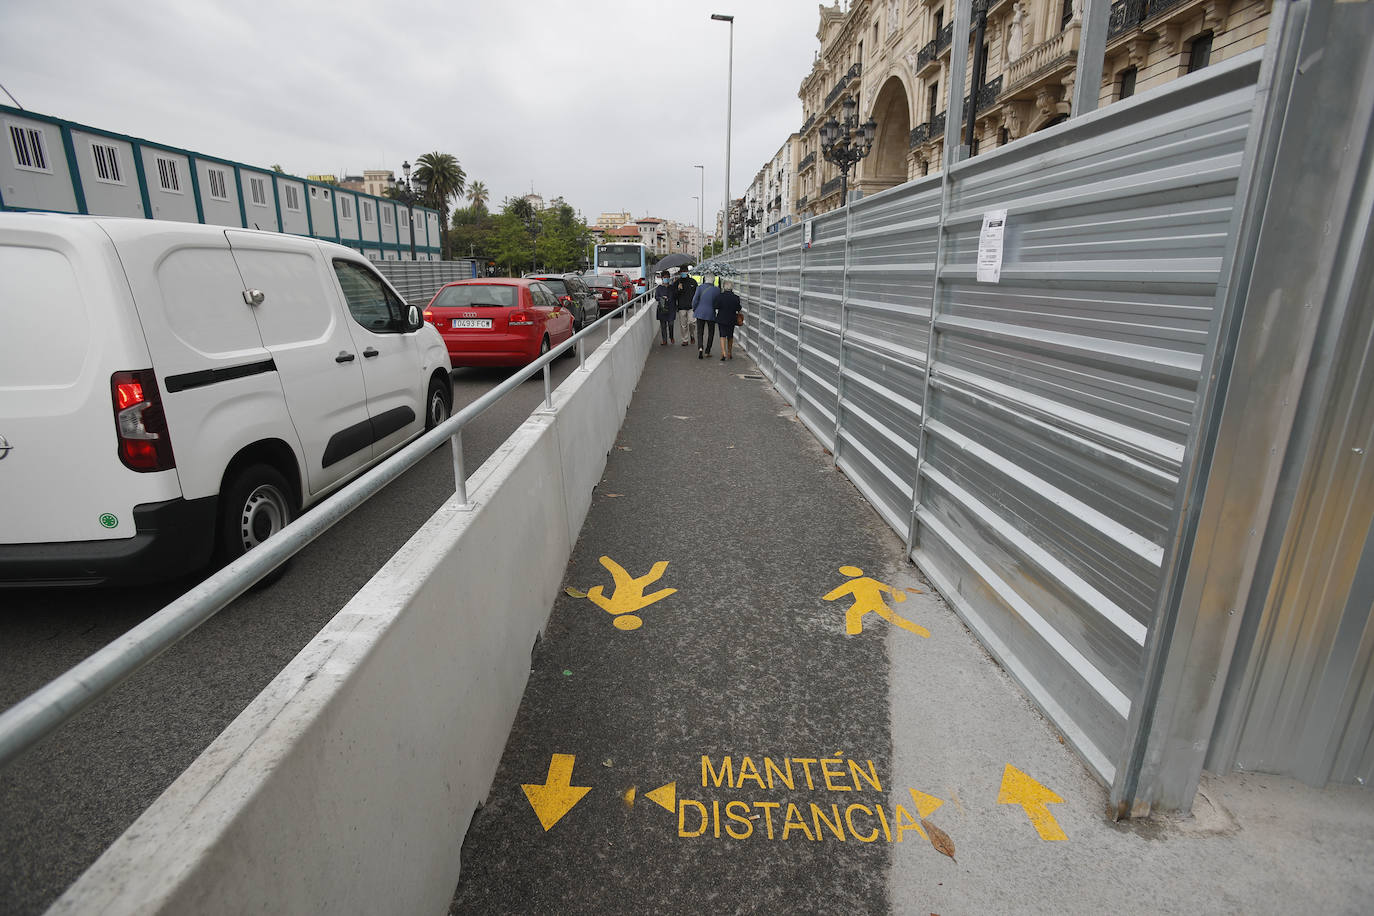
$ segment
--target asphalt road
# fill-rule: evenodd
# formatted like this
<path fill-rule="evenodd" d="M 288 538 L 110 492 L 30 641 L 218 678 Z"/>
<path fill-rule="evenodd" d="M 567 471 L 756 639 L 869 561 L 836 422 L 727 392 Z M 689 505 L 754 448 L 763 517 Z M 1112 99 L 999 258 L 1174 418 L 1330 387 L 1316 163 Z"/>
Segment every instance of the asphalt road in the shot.
<path fill-rule="evenodd" d="M 0 914 L 41 913 L 115 840 L 249 703 L 454 491 L 451 458 L 445 445 L 298 554 L 280 581 L 239 599 L 0 775 Z M 169 603 L 190 585 L 189 580 L 136 589 L 0 590 L 0 708 L 7 708 Z M 464 429 L 464 464 L 472 473 L 543 400 L 543 382 L 538 374 Z M 455 410 L 509 377 L 508 370 L 461 369 L 454 376 Z M 578 367 L 574 356 L 554 363 L 555 385 Z"/>

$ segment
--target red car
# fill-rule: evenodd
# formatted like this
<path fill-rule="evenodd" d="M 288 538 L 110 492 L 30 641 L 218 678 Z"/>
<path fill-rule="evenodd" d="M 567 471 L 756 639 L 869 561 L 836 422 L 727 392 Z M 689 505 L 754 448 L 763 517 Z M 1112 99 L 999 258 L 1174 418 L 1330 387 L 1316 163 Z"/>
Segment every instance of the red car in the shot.
<path fill-rule="evenodd" d="M 630 297 L 626 294 L 625 287 L 618 284 L 612 275 L 585 275 L 581 278 L 597 297 L 598 309 L 603 314 L 611 311 L 628 301 Z"/>
<path fill-rule="evenodd" d="M 438 291 L 424 311 L 424 318 L 438 330 L 446 344 L 453 366 L 519 366 L 527 364 L 573 335 L 573 315 L 543 282 L 531 279 L 503 278 L 481 278 L 447 284 Z"/>

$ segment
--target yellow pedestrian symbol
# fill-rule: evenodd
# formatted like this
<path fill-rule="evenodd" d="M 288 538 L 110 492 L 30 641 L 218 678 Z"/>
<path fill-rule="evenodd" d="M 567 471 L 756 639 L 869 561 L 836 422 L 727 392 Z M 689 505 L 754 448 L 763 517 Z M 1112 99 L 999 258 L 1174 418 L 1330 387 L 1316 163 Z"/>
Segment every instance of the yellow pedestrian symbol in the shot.
<path fill-rule="evenodd" d="M 612 574 L 614 582 L 614 593 L 606 598 L 602 585 L 588 589 L 587 598 L 612 615 L 617 615 L 613 622 L 617 628 L 628 631 L 639 628 L 644 621 L 634 613 L 676 592 L 676 588 L 668 588 L 646 595 L 645 589 L 660 579 L 668 567 L 668 561 L 659 561 L 654 564 L 649 573 L 637 578 L 632 577 L 624 568 L 607 556 L 601 556 L 600 563 Z"/>
<path fill-rule="evenodd" d="M 906 600 L 906 593 L 864 575 L 862 569 L 854 566 L 843 566 L 837 571 L 852 578 L 824 596 L 822 600 L 833 601 L 850 594 L 855 600 L 846 613 L 846 634 L 851 635 L 861 634 L 863 627 L 863 617 L 869 613 L 873 613 L 904 629 L 927 638 L 931 635 L 926 628 L 896 615 L 883 598 L 882 592 L 892 595 L 894 601 L 899 603 Z"/>

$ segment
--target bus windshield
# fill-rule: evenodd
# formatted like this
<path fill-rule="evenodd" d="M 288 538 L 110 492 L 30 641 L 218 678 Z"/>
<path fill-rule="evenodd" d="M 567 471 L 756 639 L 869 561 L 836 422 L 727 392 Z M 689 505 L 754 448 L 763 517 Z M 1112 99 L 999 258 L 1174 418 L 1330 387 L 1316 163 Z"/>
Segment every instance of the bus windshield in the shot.
<path fill-rule="evenodd" d="M 598 247 L 598 266 L 613 268 L 637 268 L 641 267 L 643 255 L 643 249 L 636 245 L 609 245 Z"/>

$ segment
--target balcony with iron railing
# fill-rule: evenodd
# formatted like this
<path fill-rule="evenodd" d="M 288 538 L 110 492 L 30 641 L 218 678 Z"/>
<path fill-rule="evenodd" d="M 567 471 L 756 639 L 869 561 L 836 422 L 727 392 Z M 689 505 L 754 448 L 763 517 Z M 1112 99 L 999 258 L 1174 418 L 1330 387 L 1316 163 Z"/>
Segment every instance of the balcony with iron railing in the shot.
<path fill-rule="evenodd" d="M 825 98 L 823 109 L 828 109 L 851 82 L 857 81 L 861 74 L 861 65 L 856 62 L 849 69 L 839 80 Z"/>
<path fill-rule="evenodd" d="M 984 84 L 978 93 L 978 99 L 975 114 L 993 104 L 1002 91 L 1004 76 L 1000 75 L 994 79 Z M 966 95 L 963 100 L 964 111 L 967 112 L 970 98 Z"/>
<path fill-rule="evenodd" d="M 842 176 L 837 176 L 823 183 L 820 194 L 822 199 L 836 192 L 840 191 L 843 182 Z"/>
<path fill-rule="evenodd" d="M 796 208 L 799 213 L 806 207 L 809 199 L 807 195 L 804 195 L 796 200 Z"/>
<path fill-rule="evenodd" d="M 913 148 L 943 139 L 947 117 L 947 112 L 940 112 L 930 121 L 920 124 L 910 132 L 909 148 Z"/>
<path fill-rule="evenodd" d="M 799 135 L 804 136 L 817 121 L 817 117 L 814 113 L 809 117 L 808 117 L 799 130 Z"/>
<path fill-rule="evenodd" d="M 814 151 L 802 158 L 798 167 L 798 173 L 802 172 L 813 166 L 816 161 L 816 155 Z"/>
<path fill-rule="evenodd" d="M 927 69 L 938 64 L 944 51 L 948 50 L 952 42 L 953 30 L 953 23 L 951 22 L 940 29 L 935 38 L 928 43 L 918 51 L 916 69 L 918 77 L 924 77 Z"/>

